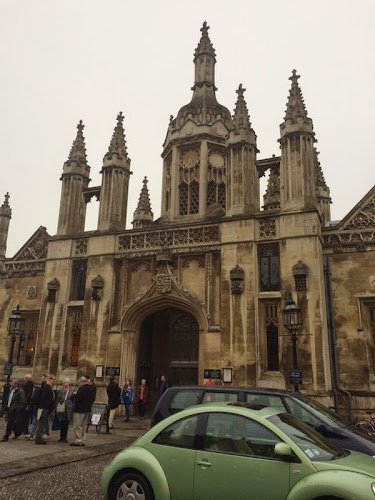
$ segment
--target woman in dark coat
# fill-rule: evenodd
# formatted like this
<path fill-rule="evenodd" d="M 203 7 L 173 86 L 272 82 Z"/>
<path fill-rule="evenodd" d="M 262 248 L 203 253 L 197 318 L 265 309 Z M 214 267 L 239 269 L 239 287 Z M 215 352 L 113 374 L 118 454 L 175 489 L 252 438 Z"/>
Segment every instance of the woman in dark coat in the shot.
<path fill-rule="evenodd" d="M 149 389 L 146 384 L 146 380 L 142 379 L 140 384 L 137 389 L 138 412 L 139 415 L 141 420 L 143 419 L 146 410 L 146 406 L 148 402 L 149 396 Z"/>
<path fill-rule="evenodd" d="M 69 424 L 72 419 L 72 399 L 71 399 L 74 389 L 70 385 L 70 379 L 66 378 L 64 381 L 63 387 L 59 390 L 57 398 L 57 406 L 56 411 L 60 426 L 60 439 L 57 441 L 68 443 L 67 436 Z M 60 407 L 59 404 L 64 406 L 64 411 L 58 411 Z"/>
<path fill-rule="evenodd" d="M 110 381 L 107 387 L 108 407 L 110 411 L 108 423 L 110 429 L 114 428 L 113 427 L 113 420 L 117 409 L 121 403 L 121 390 L 119 386 L 115 380 L 115 376 L 110 376 Z"/>

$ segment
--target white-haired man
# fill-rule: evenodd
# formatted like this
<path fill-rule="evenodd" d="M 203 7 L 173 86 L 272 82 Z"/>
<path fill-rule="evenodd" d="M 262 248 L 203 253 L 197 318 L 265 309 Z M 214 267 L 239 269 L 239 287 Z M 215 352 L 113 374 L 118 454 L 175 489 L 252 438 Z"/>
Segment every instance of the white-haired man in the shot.
<path fill-rule="evenodd" d="M 86 438 L 86 430 L 89 419 L 92 403 L 92 390 L 88 383 L 86 377 L 80 377 L 78 384 L 79 385 L 78 390 L 74 392 L 72 396 L 73 406 L 73 423 L 75 438 L 75 442 L 69 444 L 76 447 L 84 446 Z"/>

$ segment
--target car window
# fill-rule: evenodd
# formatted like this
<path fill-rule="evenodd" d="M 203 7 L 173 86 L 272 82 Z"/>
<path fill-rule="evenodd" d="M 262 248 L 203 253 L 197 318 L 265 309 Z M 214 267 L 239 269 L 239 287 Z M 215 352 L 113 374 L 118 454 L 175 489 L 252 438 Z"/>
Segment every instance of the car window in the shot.
<path fill-rule="evenodd" d="M 332 460 L 340 456 L 343 451 L 302 421 L 287 413 L 282 413 L 266 418 L 289 437 L 305 454 L 311 461 L 323 461 Z"/>
<path fill-rule="evenodd" d="M 301 405 L 305 407 L 307 406 L 318 412 L 322 415 L 329 420 L 329 423 L 337 425 L 338 427 L 345 428 L 349 426 L 350 422 L 344 418 L 328 408 L 312 399 L 301 394 L 298 394 L 298 401 Z M 289 400 L 287 398 L 287 403 Z"/>
<path fill-rule="evenodd" d="M 227 453 L 239 455 L 246 455 L 254 457 L 271 458 L 281 458 L 274 456 L 274 448 L 276 443 L 280 442 L 280 438 L 260 423 L 247 418 L 235 415 L 222 413 L 210 413 L 208 417 L 204 442 L 204 448 L 208 451 Z"/>
<path fill-rule="evenodd" d="M 235 392 L 231 393 L 233 392 L 206 391 L 202 399 L 202 403 L 208 403 L 212 402 L 216 403 L 221 402 L 230 402 L 237 401 L 238 399 L 238 394 Z"/>
<path fill-rule="evenodd" d="M 195 437 L 198 419 L 198 416 L 192 416 L 175 422 L 166 428 L 162 431 L 154 438 L 153 442 L 158 444 L 190 448 L 194 448 L 194 439 Z"/>
<path fill-rule="evenodd" d="M 203 390 L 181 390 L 175 394 L 171 401 L 170 406 L 170 413 L 173 414 L 183 410 L 183 409 L 199 404 L 200 399 L 203 392 Z"/>
<path fill-rule="evenodd" d="M 320 426 L 321 422 L 312 412 L 302 406 L 299 401 L 292 398 L 288 398 L 287 401 L 291 414 L 295 416 L 295 417 L 314 427 Z"/>
<path fill-rule="evenodd" d="M 252 394 L 246 393 L 246 402 L 260 404 L 267 406 L 275 407 L 277 409 L 281 411 L 285 411 L 285 407 L 280 396 L 269 395 L 265 394 Z"/>

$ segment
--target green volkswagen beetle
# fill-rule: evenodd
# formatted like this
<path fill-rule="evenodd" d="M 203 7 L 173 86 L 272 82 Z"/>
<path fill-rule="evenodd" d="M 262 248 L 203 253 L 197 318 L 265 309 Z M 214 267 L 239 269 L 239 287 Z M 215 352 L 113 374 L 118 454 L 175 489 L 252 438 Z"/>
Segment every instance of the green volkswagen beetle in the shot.
<path fill-rule="evenodd" d="M 223 499 L 240 500 L 244 499 L 265 500 L 364 500 L 375 499 L 375 459 L 367 455 L 338 448 L 308 426 L 291 415 L 271 408 L 244 403 L 212 404 L 187 409 L 162 421 L 118 455 L 104 471 L 102 478 L 102 488 L 105 498 L 131 500 L 198 500 Z"/>

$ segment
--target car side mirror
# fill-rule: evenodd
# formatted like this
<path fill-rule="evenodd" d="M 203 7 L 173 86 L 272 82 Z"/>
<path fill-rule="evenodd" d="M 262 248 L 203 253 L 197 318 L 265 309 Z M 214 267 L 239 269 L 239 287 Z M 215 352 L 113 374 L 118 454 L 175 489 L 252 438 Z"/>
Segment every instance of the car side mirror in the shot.
<path fill-rule="evenodd" d="M 290 446 L 283 442 L 280 442 L 276 444 L 274 448 L 274 454 L 282 457 L 283 458 L 288 458 L 292 456 L 292 451 L 290 447 Z"/>

